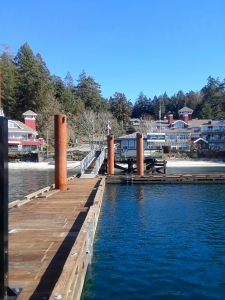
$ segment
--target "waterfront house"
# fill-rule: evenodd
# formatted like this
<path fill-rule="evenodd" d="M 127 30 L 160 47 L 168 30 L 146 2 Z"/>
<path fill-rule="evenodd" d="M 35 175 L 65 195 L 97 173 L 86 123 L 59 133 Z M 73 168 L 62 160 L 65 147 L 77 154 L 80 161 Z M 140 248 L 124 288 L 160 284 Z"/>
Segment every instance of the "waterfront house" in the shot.
<path fill-rule="evenodd" d="M 143 136 L 143 140 L 144 156 L 145 158 L 149 157 L 153 157 L 162 158 L 163 150 L 162 152 L 162 147 L 165 143 L 165 134 L 163 133 L 152 133 L 144 135 Z M 136 147 L 137 149 L 136 142 L 136 132 L 134 133 L 115 138 L 115 156 L 118 158 L 136 158 Z"/>
<path fill-rule="evenodd" d="M 162 119 L 164 120 L 150 121 L 145 122 L 146 126 L 142 126 L 136 127 L 137 131 L 140 131 L 146 134 L 149 133 L 165 133 L 165 140 L 160 146 L 169 146 L 173 149 L 182 149 L 186 150 L 190 149 L 191 143 L 199 144 L 202 150 L 225 150 L 225 121 L 217 118 L 213 120 L 197 119 L 193 119 L 192 116 L 193 110 L 187 107 L 184 107 L 178 111 L 179 119 L 175 120 L 172 113 Z M 154 144 L 153 140 L 149 146 L 152 150 L 157 145 L 158 141 Z M 135 124 L 138 124 L 137 120 Z"/>
<path fill-rule="evenodd" d="M 20 121 L 16 120 L 8 120 L 8 143 L 9 151 L 33 151 L 38 149 L 42 149 L 44 143 L 44 139 L 42 138 L 38 138 L 38 133 L 36 130 L 36 118 L 37 114 L 29 110 L 24 113 L 23 114 L 24 119 L 24 123 Z"/>

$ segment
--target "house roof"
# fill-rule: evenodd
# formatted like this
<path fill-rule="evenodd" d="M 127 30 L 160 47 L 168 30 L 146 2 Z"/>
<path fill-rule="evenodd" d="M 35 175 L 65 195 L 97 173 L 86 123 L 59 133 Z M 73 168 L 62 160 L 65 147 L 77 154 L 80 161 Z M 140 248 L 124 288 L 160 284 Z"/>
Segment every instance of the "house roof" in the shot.
<path fill-rule="evenodd" d="M 30 110 L 27 111 L 22 114 L 23 116 L 26 115 L 30 115 L 37 116 L 37 114 Z"/>
<path fill-rule="evenodd" d="M 209 142 L 207 141 L 206 140 L 202 138 L 198 138 L 198 139 L 193 142 L 196 143 L 197 143 L 201 141 L 207 143 Z"/>
<path fill-rule="evenodd" d="M 138 133 L 135 132 L 127 135 L 126 135 L 116 138 L 115 139 L 115 140 L 130 139 L 136 139 L 136 134 Z"/>
<path fill-rule="evenodd" d="M 16 124 L 19 127 L 15 128 L 17 127 L 8 127 L 8 132 L 15 132 L 28 133 L 36 135 L 38 134 L 37 131 L 28 126 L 21 122 L 16 120 L 8 120 L 8 122 L 12 122 Z"/>
<path fill-rule="evenodd" d="M 187 107 L 183 107 L 182 109 L 178 110 L 179 114 L 181 112 L 185 112 L 190 111 L 192 114 L 193 110 Z"/>

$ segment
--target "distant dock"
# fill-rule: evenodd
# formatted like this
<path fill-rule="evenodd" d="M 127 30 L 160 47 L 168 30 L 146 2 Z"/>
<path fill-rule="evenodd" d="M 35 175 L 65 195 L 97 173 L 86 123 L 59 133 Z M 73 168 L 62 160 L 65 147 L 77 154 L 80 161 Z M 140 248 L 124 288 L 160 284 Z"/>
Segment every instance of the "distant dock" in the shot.
<path fill-rule="evenodd" d="M 143 184 L 168 184 L 172 183 L 181 184 L 188 184 L 211 183 L 215 184 L 216 183 L 225 183 L 225 173 L 198 173 L 200 174 L 195 173 L 179 174 L 173 173 L 175 174 L 155 174 L 139 176 L 134 174 L 132 176 L 131 174 L 125 175 L 110 175 L 106 176 L 106 183 L 108 184 L 123 183 L 132 183 L 136 184 L 140 183 Z"/>

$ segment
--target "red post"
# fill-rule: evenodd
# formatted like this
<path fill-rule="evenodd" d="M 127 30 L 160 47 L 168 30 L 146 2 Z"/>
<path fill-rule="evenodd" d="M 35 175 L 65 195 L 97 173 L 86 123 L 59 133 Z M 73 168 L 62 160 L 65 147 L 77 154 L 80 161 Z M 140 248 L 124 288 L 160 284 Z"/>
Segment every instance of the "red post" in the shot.
<path fill-rule="evenodd" d="M 63 190 L 67 190 L 67 135 L 66 128 L 67 130 L 66 119 L 66 115 L 60 114 L 54 116 L 55 136 L 55 188 L 58 189 Z"/>
<path fill-rule="evenodd" d="M 137 133 L 136 136 L 137 153 L 137 175 L 144 175 L 144 168 L 143 151 L 143 134 L 141 133 Z"/>
<path fill-rule="evenodd" d="M 108 135 L 107 137 L 108 153 L 108 169 L 107 173 L 113 175 L 114 173 L 114 136 L 112 135 Z"/>

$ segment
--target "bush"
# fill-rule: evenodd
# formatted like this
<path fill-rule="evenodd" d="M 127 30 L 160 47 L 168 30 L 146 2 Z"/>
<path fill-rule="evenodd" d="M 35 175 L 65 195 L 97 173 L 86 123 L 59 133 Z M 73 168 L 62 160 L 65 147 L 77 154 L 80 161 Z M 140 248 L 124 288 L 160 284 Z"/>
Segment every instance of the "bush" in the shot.
<path fill-rule="evenodd" d="M 198 154 L 196 153 L 192 153 L 191 157 L 195 159 L 199 158 L 198 157 Z"/>

